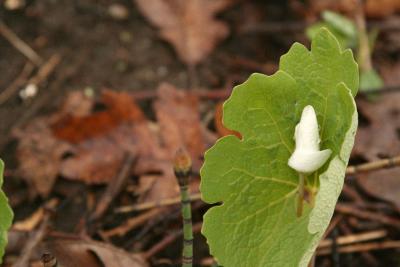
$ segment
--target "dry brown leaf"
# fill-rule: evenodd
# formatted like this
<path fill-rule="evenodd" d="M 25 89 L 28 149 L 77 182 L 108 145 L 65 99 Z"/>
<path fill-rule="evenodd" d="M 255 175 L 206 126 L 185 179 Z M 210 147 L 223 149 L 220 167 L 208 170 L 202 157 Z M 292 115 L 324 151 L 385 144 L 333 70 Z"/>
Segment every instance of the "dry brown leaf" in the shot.
<path fill-rule="evenodd" d="M 233 0 L 170 0 L 166 1 L 162 0 L 135 0 L 139 9 L 152 24 L 160 29 L 160 36 L 172 44 L 182 61 L 189 65 L 194 65 L 200 62 L 213 51 L 219 41 L 227 37 L 229 30 L 226 24 L 215 19 L 215 15 L 232 4 Z"/>
<path fill-rule="evenodd" d="M 169 84 L 164 83 L 160 85 L 157 91 L 157 95 L 158 97 L 153 106 L 160 128 L 160 132 L 164 146 L 170 153 L 170 157 L 172 158 L 180 147 L 186 147 L 194 161 L 198 161 L 202 156 L 205 150 L 205 141 L 202 133 L 199 106 L 199 100 L 197 96 L 176 88 Z"/>
<path fill-rule="evenodd" d="M 380 69 L 381 74 L 385 84 L 385 86 L 391 87 L 389 86 L 399 86 L 400 84 L 400 62 L 396 62 L 395 64 L 386 64 L 381 66 Z M 400 19 L 399 22 L 400 24 Z"/>
<path fill-rule="evenodd" d="M 365 6 L 365 10 L 368 17 L 379 18 L 383 18 L 393 14 L 400 11 L 400 1 L 398 0 L 367 0 Z"/>
<path fill-rule="evenodd" d="M 169 85 L 162 85 L 158 92 L 159 99 L 154 103 L 155 112 L 161 127 L 154 127 L 154 123 L 148 121 L 143 113 L 128 93 L 105 91 L 100 102 L 103 107 L 101 111 L 93 111 L 94 103 L 93 98 L 89 101 L 81 95 L 74 93 L 68 96 L 60 111 L 50 116 L 32 121 L 27 129 L 32 128 L 31 132 L 23 131 L 19 138 L 19 159 L 21 163 L 21 171 L 26 179 L 31 182 L 39 181 L 45 184 L 39 184 L 34 188 L 45 195 L 42 190 L 46 189 L 46 194 L 50 191 L 56 177 L 60 173 L 64 178 L 82 181 L 88 184 L 98 184 L 107 183 L 113 179 L 118 172 L 125 153 L 130 153 L 136 156 L 137 160 L 132 170 L 135 175 L 140 176 L 141 183 L 150 176 L 154 180 L 151 187 L 141 195 L 140 200 L 145 201 L 156 201 L 178 195 L 179 189 L 172 170 L 171 160 L 177 149 L 182 146 L 189 148 L 197 170 L 200 166 L 202 156 L 206 147 L 205 142 L 204 130 L 200 121 L 197 98 L 175 88 Z M 50 175 L 43 176 L 43 170 L 51 169 Z M 27 166 L 33 158 L 35 164 Z M 49 180 L 42 179 L 48 176 Z"/>
<path fill-rule="evenodd" d="M 358 104 L 359 112 L 369 121 L 369 125 L 366 126 L 360 125 L 356 135 L 355 146 L 353 152 L 354 154 L 364 156 L 367 160 L 372 161 L 376 160 L 380 158 L 396 156 L 400 154 L 400 143 L 398 134 L 400 127 L 400 93 L 393 93 L 389 94 L 384 94 L 374 101 L 369 101 L 365 99 L 361 99 L 357 102 Z"/>
<path fill-rule="evenodd" d="M 126 93 L 118 93 L 111 91 L 104 91 L 101 103 L 105 105 L 105 110 L 93 113 L 83 117 L 75 116 L 66 116 L 53 125 L 53 129 L 56 136 L 61 139 L 66 140 L 72 143 L 76 143 L 76 147 L 74 155 L 64 160 L 60 169 L 62 175 L 67 178 L 82 180 L 89 184 L 97 183 L 107 183 L 118 173 L 124 154 L 128 152 L 139 157 L 144 158 L 158 159 L 163 157 L 163 152 L 158 143 L 155 135 L 150 129 L 147 121 L 143 113 L 130 96 Z"/>
<path fill-rule="evenodd" d="M 397 168 L 383 169 L 374 172 L 364 173 L 357 175 L 357 181 L 360 186 L 369 194 L 373 196 L 390 202 L 396 205 L 396 206 L 400 211 L 400 167 L 395 167 Z"/>
<path fill-rule="evenodd" d="M 318 17 L 320 13 L 326 10 L 330 10 L 338 12 L 342 12 L 346 13 L 350 15 L 353 14 L 357 6 L 358 2 L 357 0 L 308 0 L 304 5 L 304 1 L 296 0 L 291 0 L 291 4 L 294 9 L 298 12 L 311 19 L 314 19 Z M 365 11 L 366 16 L 372 18 L 384 18 L 395 13 L 400 11 L 400 0 L 366 0 L 364 5 Z"/>
<path fill-rule="evenodd" d="M 204 133 L 201 124 L 199 112 L 198 97 L 182 90 L 178 90 L 174 86 L 167 84 L 163 84 L 158 88 L 157 95 L 158 97 L 153 106 L 160 128 L 160 134 L 163 146 L 167 153 L 167 157 L 158 161 L 142 160 L 140 164 L 140 172 L 144 173 L 148 172 L 157 173 L 161 175 L 144 175 L 140 177 L 140 184 L 145 185 L 150 177 L 152 184 L 151 188 L 139 198 L 139 202 L 158 201 L 168 198 L 178 196 L 179 189 L 171 164 L 172 159 L 176 151 L 181 147 L 186 147 L 190 153 L 193 160 L 194 169 L 200 168 L 202 157 L 206 148 Z"/>
<path fill-rule="evenodd" d="M 44 197 L 48 196 L 54 184 L 61 165 L 61 160 L 63 155 L 72 151 L 72 147 L 68 143 L 60 141 L 53 136 L 51 131 L 48 126 L 48 118 L 39 118 L 23 129 L 16 130 L 13 134 L 19 141 L 17 148 L 16 155 L 19 162 L 18 171 L 21 176 L 29 185 L 30 195 L 33 196 L 37 193 Z"/>
<path fill-rule="evenodd" d="M 88 240 L 72 239 L 57 239 L 47 243 L 47 248 L 51 254 L 55 256 L 60 266 L 67 267 L 75 267 L 77 266 L 92 267 L 110 266 L 115 267 L 145 267 L 149 266 L 141 255 L 130 253 L 106 243 Z"/>

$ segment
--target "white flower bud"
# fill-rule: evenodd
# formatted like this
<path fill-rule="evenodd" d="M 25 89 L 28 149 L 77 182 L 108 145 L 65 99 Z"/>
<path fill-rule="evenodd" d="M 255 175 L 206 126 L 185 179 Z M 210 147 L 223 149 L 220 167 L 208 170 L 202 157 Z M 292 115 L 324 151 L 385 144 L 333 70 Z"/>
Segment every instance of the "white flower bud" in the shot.
<path fill-rule="evenodd" d="M 318 124 L 316 116 L 314 109 L 311 105 L 307 105 L 303 110 L 301 118 L 295 129 L 295 133 L 294 137 L 296 144 L 295 150 L 289 159 L 288 164 L 291 168 L 295 169 L 297 172 L 306 174 L 314 172 L 318 169 L 327 161 L 330 156 L 332 151 L 328 149 L 321 151 L 319 146 L 320 140 L 319 133 Z"/>

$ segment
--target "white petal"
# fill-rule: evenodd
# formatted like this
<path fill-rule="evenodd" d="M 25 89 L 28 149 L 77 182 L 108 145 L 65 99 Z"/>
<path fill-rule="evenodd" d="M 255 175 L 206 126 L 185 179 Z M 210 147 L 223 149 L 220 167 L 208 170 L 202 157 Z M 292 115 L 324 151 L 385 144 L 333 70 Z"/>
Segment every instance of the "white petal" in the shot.
<path fill-rule="evenodd" d="M 296 149 L 304 149 L 318 151 L 319 149 L 319 134 L 317 118 L 313 107 L 311 105 L 307 105 L 303 110 L 300 122 L 297 124 L 295 131 Z"/>
<path fill-rule="evenodd" d="M 296 150 L 289 159 L 288 164 L 291 168 L 295 169 L 298 173 L 311 173 L 317 170 L 328 160 L 330 156 L 332 151 L 329 149 L 321 151 L 306 151 Z"/>
<path fill-rule="evenodd" d="M 316 116 L 313 106 L 307 105 L 303 110 L 301 118 L 295 129 L 295 138 L 296 146 L 295 150 L 289 159 L 288 164 L 290 167 L 301 173 L 312 173 L 318 169 L 327 161 L 331 154 L 331 150 L 327 149 L 319 152 L 319 145 L 320 141 L 317 117 Z"/>

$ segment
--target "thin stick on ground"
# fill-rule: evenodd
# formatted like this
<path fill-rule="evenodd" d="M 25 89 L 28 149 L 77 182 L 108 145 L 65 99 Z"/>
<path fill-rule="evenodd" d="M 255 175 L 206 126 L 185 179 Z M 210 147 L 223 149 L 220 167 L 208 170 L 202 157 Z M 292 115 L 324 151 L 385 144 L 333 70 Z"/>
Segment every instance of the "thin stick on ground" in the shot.
<path fill-rule="evenodd" d="M 351 234 L 343 236 L 338 237 L 336 241 L 337 245 L 341 245 L 339 246 L 355 243 L 373 240 L 375 239 L 379 239 L 387 236 L 387 231 L 383 230 L 374 230 L 376 231 L 372 231 L 356 234 Z M 322 248 L 330 247 L 333 243 L 332 239 L 325 239 L 320 242 L 319 246 L 320 250 Z"/>
<path fill-rule="evenodd" d="M 156 216 L 161 215 L 162 215 L 163 210 L 158 208 L 157 208 L 145 212 L 139 215 L 134 217 L 127 220 L 121 225 L 115 228 L 108 230 L 100 232 L 100 235 L 105 239 L 106 239 L 113 236 L 122 236 L 138 227 Z"/>
<path fill-rule="evenodd" d="M 345 246 L 339 247 L 338 250 L 339 253 L 349 253 L 362 252 L 374 250 L 380 250 L 387 249 L 400 248 L 400 240 L 393 240 L 395 241 L 389 240 L 391 241 L 373 242 L 356 244 Z M 325 249 L 317 250 L 317 255 L 327 255 L 331 253 L 331 249 L 327 248 L 323 248 Z"/>
<path fill-rule="evenodd" d="M 176 197 L 172 198 L 167 198 L 160 201 L 152 201 L 141 203 L 140 204 L 123 206 L 115 209 L 116 214 L 117 213 L 127 213 L 135 211 L 140 211 L 149 209 L 156 208 L 173 205 L 177 204 L 181 202 L 181 197 Z M 199 200 L 201 199 L 201 195 L 200 193 L 190 194 L 190 200 L 193 201 Z"/>
<path fill-rule="evenodd" d="M 358 165 L 353 166 L 349 166 L 346 170 L 346 174 L 349 175 L 353 175 L 362 172 L 366 172 L 380 169 L 385 168 L 399 166 L 400 164 L 400 156 L 395 156 L 397 157 L 393 157 L 376 161 L 366 163 Z"/>
<path fill-rule="evenodd" d="M 126 181 L 129 177 L 130 172 L 133 163 L 136 157 L 129 152 L 124 158 L 121 168 L 117 176 L 114 181 L 109 183 L 106 190 L 100 199 L 95 209 L 90 218 L 90 220 L 96 220 L 102 217 L 102 216 L 107 210 L 112 202 L 122 189 Z"/>
<path fill-rule="evenodd" d="M 34 65 L 30 62 L 28 61 L 24 66 L 21 72 L 15 80 L 5 89 L 0 93 L 0 106 L 4 103 L 17 92 L 20 87 L 24 85 L 34 69 Z"/>
<path fill-rule="evenodd" d="M 50 215 L 48 212 L 43 219 L 43 220 L 38 229 L 30 238 L 26 243 L 24 247 L 21 252 L 20 256 L 16 262 L 14 263 L 13 267 L 23 267 L 28 266 L 30 258 L 38 244 L 42 241 L 46 234 L 47 229 L 49 221 Z"/>
<path fill-rule="evenodd" d="M 189 180 L 191 172 L 192 164 L 191 159 L 188 153 L 184 149 L 179 149 L 176 154 L 174 161 L 174 171 L 180 187 L 181 195 L 182 210 L 183 224 L 183 244 L 182 263 L 182 267 L 192 267 L 193 257 L 193 231 L 192 227 L 191 204 L 189 188 Z"/>
<path fill-rule="evenodd" d="M 400 220 L 380 213 L 361 210 L 351 205 L 347 204 L 338 203 L 335 208 L 336 211 L 340 213 L 346 214 L 357 217 L 362 219 L 369 220 L 381 223 L 385 225 L 389 225 L 398 228 L 400 228 Z"/>
<path fill-rule="evenodd" d="M 168 235 L 163 239 L 148 250 L 143 254 L 144 258 L 148 259 L 160 252 L 173 242 L 183 234 L 183 230 L 182 229 L 180 230 L 175 232 Z M 201 231 L 202 226 L 202 222 L 199 222 L 193 225 L 193 233 L 197 233 Z"/>
<path fill-rule="evenodd" d="M 38 71 L 36 75 L 29 79 L 28 84 L 32 84 L 38 86 L 43 82 L 50 76 L 61 61 L 61 55 L 56 53 L 51 56 L 46 62 L 42 64 Z"/>
<path fill-rule="evenodd" d="M 8 41 L 19 51 L 33 63 L 38 66 L 42 65 L 43 60 L 32 48 L 21 39 L 6 25 L 1 21 L 0 22 L 0 34 Z"/>

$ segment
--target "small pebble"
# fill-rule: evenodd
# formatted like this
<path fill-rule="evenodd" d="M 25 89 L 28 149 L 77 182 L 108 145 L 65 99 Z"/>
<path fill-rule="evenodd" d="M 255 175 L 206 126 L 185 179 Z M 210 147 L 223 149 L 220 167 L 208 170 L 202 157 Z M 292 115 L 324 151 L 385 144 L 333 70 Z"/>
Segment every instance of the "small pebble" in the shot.
<path fill-rule="evenodd" d="M 128 9 L 124 6 L 120 4 L 111 4 L 108 8 L 108 12 L 111 17 L 117 20 L 124 20 L 128 18 L 129 17 L 129 13 Z"/>
<path fill-rule="evenodd" d="M 25 5 L 25 1 L 23 0 L 5 0 L 4 5 L 5 8 L 9 10 L 13 10 L 22 9 Z"/>
<path fill-rule="evenodd" d="M 25 88 L 19 91 L 19 95 L 22 100 L 27 100 L 36 96 L 38 92 L 38 88 L 36 84 L 28 84 Z"/>

